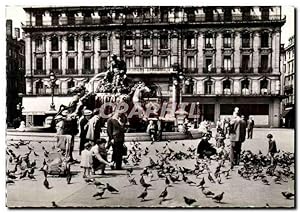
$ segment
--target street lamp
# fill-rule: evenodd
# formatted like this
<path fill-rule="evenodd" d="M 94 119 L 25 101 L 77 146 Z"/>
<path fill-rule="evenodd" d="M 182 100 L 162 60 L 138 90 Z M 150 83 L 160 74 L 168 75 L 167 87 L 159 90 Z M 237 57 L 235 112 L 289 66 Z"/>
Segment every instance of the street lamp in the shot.
<path fill-rule="evenodd" d="M 57 80 L 54 72 L 50 72 L 50 80 L 51 96 L 51 101 L 52 99 L 50 107 L 50 111 L 56 111 L 54 103 L 54 89 L 56 85 L 56 82 Z"/>

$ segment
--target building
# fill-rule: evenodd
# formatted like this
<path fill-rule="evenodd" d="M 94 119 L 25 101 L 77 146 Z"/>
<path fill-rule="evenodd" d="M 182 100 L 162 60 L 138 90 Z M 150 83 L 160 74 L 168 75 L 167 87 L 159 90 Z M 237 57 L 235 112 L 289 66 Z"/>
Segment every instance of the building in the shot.
<path fill-rule="evenodd" d="M 20 39 L 20 29 L 15 27 L 15 35 L 13 35 L 12 20 L 6 20 L 6 75 L 7 83 L 6 98 L 7 114 L 6 121 L 8 126 L 17 126 L 21 118 L 22 95 L 25 94 L 25 44 L 24 40 Z"/>
<path fill-rule="evenodd" d="M 257 126 L 279 127 L 281 94 L 280 89 L 280 46 L 281 28 L 285 22 L 285 18 L 281 14 L 281 6 L 269 7 L 153 7 L 148 6 L 136 7 L 94 7 L 70 7 L 24 8 L 27 14 L 26 24 L 23 28 L 26 34 L 26 94 L 23 113 L 27 117 L 27 122 L 36 125 L 41 125 L 46 111 L 50 105 L 49 73 L 53 71 L 57 78 L 54 101 L 56 106 L 68 102 L 68 89 L 84 79 L 89 79 L 96 73 L 105 71 L 112 52 L 126 61 L 128 75 L 136 80 L 142 80 L 150 84 L 155 84 L 161 92 L 161 99 L 171 101 L 174 88 L 172 78 L 174 65 L 178 64 L 185 75 L 187 84 L 182 85 L 182 102 L 199 102 L 200 120 L 207 119 L 215 122 L 219 117 L 230 116 L 235 106 L 239 106 L 242 113 L 248 116 L 253 116 Z"/>
<path fill-rule="evenodd" d="M 294 128 L 295 126 L 295 79 L 296 81 L 295 74 L 295 38 L 296 37 L 292 36 L 289 39 L 288 44 L 285 48 L 283 43 L 282 47 L 281 56 L 282 70 L 283 75 L 282 78 L 283 90 L 283 94 L 286 95 L 286 98 L 282 100 L 282 115 L 281 115 L 284 121 L 284 126 L 290 128 Z"/>

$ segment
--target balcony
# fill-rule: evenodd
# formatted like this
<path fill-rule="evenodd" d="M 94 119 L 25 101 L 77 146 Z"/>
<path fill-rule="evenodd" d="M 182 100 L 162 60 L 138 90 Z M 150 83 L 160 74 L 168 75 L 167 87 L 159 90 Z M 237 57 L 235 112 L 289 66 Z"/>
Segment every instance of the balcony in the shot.
<path fill-rule="evenodd" d="M 52 69 L 51 72 L 52 72 L 56 75 L 62 75 L 62 70 L 60 69 Z"/>
<path fill-rule="evenodd" d="M 46 75 L 46 70 L 40 69 L 35 69 L 34 71 L 34 75 Z"/>
<path fill-rule="evenodd" d="M 211 70 L 208 70 L 208 68 L 203 68 L 203 73 L 216 73 L 216 68 L 211 68 Z"/>
<path fill-rule="evenodd" d="M 194 74 L 198 73 L 198 68 L 185 68 L 183 69 L 184 73 L 190 74 Z"/>
<path fill-rule="evenodd" d="M 284 93 L 288 94 L 292 94 L 293 92 L 293 85 L 287 85 L 285 86 L 284 87 Z"/>
<path fill-rule="evenodd" d="M 271 73 L 272 72 L 272 68 L 270 67 L 265 68 L 261 67 L 258 67 L 258 72 L 261 73 Z"/>
<path fill-rule="evenodd" d="M 233 68 L 226 68 L 222 67 L 221 69 L 221 73 L 234 73 L 235 71 L 235 69 Z"/>
<path fill-rule="evenodd" d="M 82 74 L 88 74 L 86 75 L 94 74 L 94 72 L 95 74 L 94 69 L 82 69 Z"/>
<path fill-rule="evenodd" d="M 172 74 L 174 72 L 172 67 L 160 68 L 156 68 L 150 67 L 152 68 L 144 67 L 136 67 L 134 68 L 127 68 L 127 74 Z"/>
<path fill-rule="evenodd" d="M 69 75 L 78 75 L 78 70 L 76 69 L 66 69 L 66 74 Z"/>
<path fill-rule="evenodd" d="M 241 67 L 239 69 L 241 74 L 242 73 L 253 73 L 253 68 L 251 67 L 247 67 L 249 68 L 245 67 L 246 68 Z"/>

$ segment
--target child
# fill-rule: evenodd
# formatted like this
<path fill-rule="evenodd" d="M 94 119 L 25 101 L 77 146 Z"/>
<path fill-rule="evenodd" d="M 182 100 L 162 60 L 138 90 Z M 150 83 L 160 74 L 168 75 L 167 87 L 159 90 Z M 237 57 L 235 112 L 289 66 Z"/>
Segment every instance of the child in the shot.
<path fill-rule="evenodd" d="M 274 141 L 273 136 L 272 134 L 268 134 L 267 137 L 269 140 L 268 139 L 269 145 L 268 155 L 269 153 L 271 157 L 271 163 L 273 166 L 274 160 L 274 154 L 277 153 L 277 149 L 275 139 Z"/>
<path fill-rule="evenodd" d="M 101 174 L 105 174 L 105 167 L 106 165 L 111 166 L 113 166 L 113 163 L 109 163 L 107 160 L 107 150 L 105 146 L 106 144 L 106 140 L 102 138 L 97 140 L 96 140 L 95 144 L 92 148 L 91 150 L 92 158 L 92 164 L 93 172 L 94 174 L 97 170 L 101 169 Z"/>
<path fill-rule="evenodd" d="M 224 139 L 225 141 L 225 136 L 221 128 L 220 127 L 217 131 L 216 136 L 216 147 L 218 148 L 223 147 L 225 146 Z"/>
<path fill-rule="evenodd" d="M 91 150 L 92 145 L 89 143 L 85 143 L 84 145 L 84 149 L 81 154 L 81 163 L 80 165 L 84 170 L 83 178 L 87 178 L 87 175 L 90 176 L 90 172 L 92 163 L 92 154 L 90 150 Z"/>
<path fill-rule="evenodd" d="M 148 125 L 147 128 L 147 132 L 150 136 L 152 141 L 152 144 L 156 139 L 156 127 L 153 121 L 154 120 L 150 120 Z"/>

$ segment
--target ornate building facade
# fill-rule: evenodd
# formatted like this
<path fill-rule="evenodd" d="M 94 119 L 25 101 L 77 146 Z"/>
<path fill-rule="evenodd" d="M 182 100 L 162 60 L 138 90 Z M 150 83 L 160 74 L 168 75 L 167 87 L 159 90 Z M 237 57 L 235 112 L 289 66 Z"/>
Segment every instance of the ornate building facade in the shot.
<path fill-rule="evenodd" d="M 13 35 L 12 20 L 6 20 L 6 78 L 7 82 L 6 97 L 7 115 L 6 120 L 8 127 L 14 126 L 18 126 L 21 119 L 21 103 L 22 95 L 25 94 L 25 44 L 24 40 L 20 39 L 19 35 L 17 36 Z M 16 28 L 15 31 L 20 33 L 20 29 Z"/>
<path fill-rule="evenodd" d="M 282 75 L 283 92 L 285 96 L 286 94 L 286 98 L 282 100 L 282 119 L 283 117 L 285 127 L 292 128 L 296 127 L 295 126 L 295 82 L 296 78 L 295 73 L 295 38 L 296 37 L 292 36 L 289 38 L 289 42 L 286 47 L 282 46 L 282 53 L 281 51 L 282 56 L 281 60 L 282 64 L 282 70 L 283 76 Z"/>
<path fill-rule="evenodd" d="M 258 126 L 279 127 L 281 93 L 280 86 L 280 46 L 281 28 L 285 21 L 281 14 L 281 6 L 269 7 L 154 7 L 147 6 L 139 7 L 116 7 L 70 7 L 24 8 L 27 14 L 27 21 L 23 29 L 26 34 L 26 94 L 23 113 L 27 116 L 27 122 L 36 125 L 40 125 L 44 112 L 49 109 L 50 102 L 49 73 L 54 72 L 57 78 L 54 101 L 57 107 L 61 102 L 67 103 L 68 89 L 82 81 L 90 79 L 94 74 L 105 71 L 113 53 L 117 55 L 127 63 L 127 75 L 135 80 L 142 80 L 150 84 L 155 84 L 159 88 L 162 99 L 168 101 L 172 99 L 174 65 L 178 65 L 185 75 L 186 83 L 182 85 L 182 95 L 181 100 L 186 103 L 197 102 L 201 120 L 205 119 L 215 121 L 220 117 L 231 115 L 234 107 L 239 106 L 242 113 L 247 116 L 253 116 Z M 33 107 L 33 102 L 42 104 Z"/>

